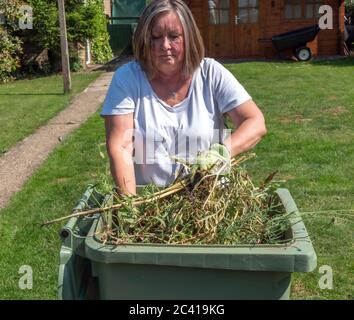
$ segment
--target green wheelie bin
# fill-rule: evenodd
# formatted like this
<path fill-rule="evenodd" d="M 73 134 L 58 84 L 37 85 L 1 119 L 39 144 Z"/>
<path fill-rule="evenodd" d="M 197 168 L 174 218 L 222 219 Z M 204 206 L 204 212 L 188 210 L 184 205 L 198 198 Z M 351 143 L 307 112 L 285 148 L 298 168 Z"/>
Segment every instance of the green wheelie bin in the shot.
<path fill-rule="evenodd" d="M 278 189 L 277 193 L 287 213 L 292 213 L 291 228 L 285 233 L 289 241 L 283 244 L 268 245 L 184 245 L 142 244 L 117 245 L 103 244 L 99 237 L 102 224 L 100 215 L 81 218 L 71 218 L 60 232 L 61 242 L 58 293 L 60 299 L 117 299 L 121 300 L 208 299 L 226 300 L 243 299 L 289 299 L 292 273 L 297 272 L 311 272 L 316 268 L 317 260 L 313 246 L 293 198 L 287 189 Z M 105 201 L 105 196 L 97 192 L 93 186 L 89 186 L 75 210 L 94 207 L 96 203 Z"/>

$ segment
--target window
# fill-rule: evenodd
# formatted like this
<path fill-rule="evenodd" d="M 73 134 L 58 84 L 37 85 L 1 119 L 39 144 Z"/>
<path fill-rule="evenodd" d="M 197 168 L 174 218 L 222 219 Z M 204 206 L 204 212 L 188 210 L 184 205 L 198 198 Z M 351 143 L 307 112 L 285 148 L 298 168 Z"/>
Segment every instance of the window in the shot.
<path fill-rule="evenodd" d="M 307 19 L 311 19 L 318 18 L 320 17 L 319 10 L 319 9 L 322 4 L 322 0 L 308 0 L 310 1 L 306 1 L 306 12 L 305 16 Z"/>
<path fill-rule="evenodd" d="M 297 19 L 301 18 L 301 0 L 285 0 L 285 14 L 284 12 L 285 19 Z"/>
<path fill-rule="evenodd" d="M 320 6 L 323 4 L 323 0 L 284 0 L 284 18 L 287 19 L 315 19 L 320 17 L 319 10 Z"/>
<path fill-rule="evenodd" d="M 212 24 L 228 24 L 229 22 L 230 10 L 230 0 L 210 0 L 208 1 L 209 13 L 209 23 Z"/>
<path fill-rule="evenodd" d="M 238 13 L 239 23 L 257 23 L 258 21 L 258 16 L 259 12 L 258 5 L 258 0 L 239 0 L 238 3 Z"/>

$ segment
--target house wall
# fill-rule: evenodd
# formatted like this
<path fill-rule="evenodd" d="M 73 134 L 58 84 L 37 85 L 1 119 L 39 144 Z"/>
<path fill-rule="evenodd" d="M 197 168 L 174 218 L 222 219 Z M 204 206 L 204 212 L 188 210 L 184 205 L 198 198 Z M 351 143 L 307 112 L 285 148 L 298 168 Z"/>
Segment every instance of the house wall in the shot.
<path fill-rule="evenodd" d="M 111 1 L 113 0 L 104 0 L 104 13 L 110 17 L 111 17 L 111 11 L 112 13 L 111 5 Z"/>
<path fill-rule="evenodd" d="M 188 6 L 192 12 L 198 26 L 199 29 L 203 34 L 205 21 L 209 20 L 208 19 L 208 16 L 205 17 L 204 13 L 203 2 L 207 2 L 208 1 L 198 0 L 184 0 L 184 1 Z"/>
<path fill-rule="evenodd" d="M 322 56 L 327 55 L 331 55 L 344 54 L 344 0 L 323 0 L 323 4 L 332 6 L 333 12 L 333 30 L 321 30 L 315 40 L 308 44 L 311 49 L 314 56 L 318 55 Z M 261 29 L 260 34 L 260 38 L 269 38 L 274 35 L 315 24 L 319 20 L 295 20 L 291 21 L 283 19 L 284 5 L 284 0 L 261 0 L 262 14 L 260 19 Z M 207 44 L 208 34 L 208 7 L 207 0 L 185 0 L 192 12 L 204 39 L 204 43 Z M 271 43 L 261 43 L 259 56 L 270 58 L 276 57 L 278 54 Z"/>

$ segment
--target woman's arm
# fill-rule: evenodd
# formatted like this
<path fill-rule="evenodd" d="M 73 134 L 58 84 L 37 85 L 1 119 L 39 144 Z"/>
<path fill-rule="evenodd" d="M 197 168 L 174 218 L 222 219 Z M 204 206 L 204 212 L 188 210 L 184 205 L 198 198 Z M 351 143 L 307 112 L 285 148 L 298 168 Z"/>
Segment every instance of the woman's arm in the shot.
<path fill-rule="evenodd" d="M 134 123 L 133 112 L 125 115 L 105 116 L 106 140 L 106 145 L 110 161 L 110 165 L 111 173 L 116 185 L 123 194 L 136 195 L 136 188 L 135 175 L 133 161 L 133 135 Z"/>
<path fill-rule="evenodd" d="M 262 113 L 253 100 L 249 100 L 227 113 L 230 117 L 237 129 L 226 139 L 224 143 L 229 150 L 232 157 L 248 150 L 255 146 L 261 139 L 266 133 L 265 121 Z"/>

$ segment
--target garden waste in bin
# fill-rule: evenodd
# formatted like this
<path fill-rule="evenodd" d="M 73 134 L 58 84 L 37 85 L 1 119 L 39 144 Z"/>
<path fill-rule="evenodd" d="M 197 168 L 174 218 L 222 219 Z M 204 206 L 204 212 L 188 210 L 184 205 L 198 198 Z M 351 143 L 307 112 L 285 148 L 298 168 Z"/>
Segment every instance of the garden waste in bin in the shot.
<path fill-rule="evenodd" d="M 62 245 L 60 253 L 59 284 L 59 299 L 118 299 L 122 300 L 157 299 L 289 299 L 292 272 L 310 272 L 315 269 L 317 261 L 315 252 L 293 198 L 287 189 L 278 189 L 277 193 L 287 213 L 292 213 L 291 229 L 287 230 L 287 238 L 293 239 L 286 243 L 274 245 L 187 245 L 143 244 L 115 245 L 103 244 L 97 235 L 101 226 L 101 219 L 99 213 L 91 217 L 71 218 L 61 231 Z M 96 191 L 93 186 L 89 186 L 84 195 L 75 209 L 80 210 L 91 207 L 98 201 L 104 201 L 105 197 Z"/>

